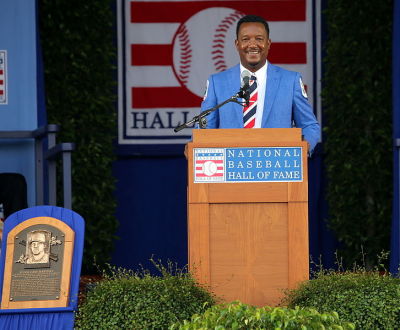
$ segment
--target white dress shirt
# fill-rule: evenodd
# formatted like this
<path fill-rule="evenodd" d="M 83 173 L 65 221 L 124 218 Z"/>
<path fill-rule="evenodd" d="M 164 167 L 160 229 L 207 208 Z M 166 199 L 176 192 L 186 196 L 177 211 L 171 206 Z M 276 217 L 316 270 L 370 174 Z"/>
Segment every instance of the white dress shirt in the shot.
<path fill-rule="evenodd" d="M 264 66 L 254 73 L 248 70 L 240 63 L 240 72 L 242 76 L 243 71 L 249 71 L 251 75 L 255 76 L 257 80 L 257 87 L 258 93 L 257 102 L 256 119 L 254 128 L 261 128 L 264 105 L 266 86 L 267 72 L 268 62 L 266 62 Z"/>

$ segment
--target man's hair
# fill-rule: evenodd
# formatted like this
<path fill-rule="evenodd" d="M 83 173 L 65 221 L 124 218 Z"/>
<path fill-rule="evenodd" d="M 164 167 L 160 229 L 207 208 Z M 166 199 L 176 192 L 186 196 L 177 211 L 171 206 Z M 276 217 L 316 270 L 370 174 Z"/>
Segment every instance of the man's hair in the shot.
<path fill-rule="evenodd" d="M 245 16 L 244 16 L 238 21 L 236 29 L 236 37 L 238 40 L 238 35 L 241 23 L 262 23 L 266 30 L 268 38 L 269 36 L 269 26 L 267 21 L 263 18 L 259 16 L 255 15 L 247 15 Z"/>

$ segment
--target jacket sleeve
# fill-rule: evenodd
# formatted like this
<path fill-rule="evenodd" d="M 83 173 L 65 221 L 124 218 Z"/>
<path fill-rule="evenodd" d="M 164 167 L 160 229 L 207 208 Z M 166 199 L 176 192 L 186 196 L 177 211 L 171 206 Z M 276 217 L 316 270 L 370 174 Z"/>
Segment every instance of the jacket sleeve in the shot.
<path fill-rule="evenodd" d="M 311 106 L 308 100 L 306 92 L 302 83 L 300 74 L 296 73 L 294 85 L 293 113 L 293 117 L 296 127 L 301 128 L 303 136 L 310 146 L 310 152 L 312 152 L 316 144 L 320 141 L 321 131 L 320 126 L 314 114 Z"/>

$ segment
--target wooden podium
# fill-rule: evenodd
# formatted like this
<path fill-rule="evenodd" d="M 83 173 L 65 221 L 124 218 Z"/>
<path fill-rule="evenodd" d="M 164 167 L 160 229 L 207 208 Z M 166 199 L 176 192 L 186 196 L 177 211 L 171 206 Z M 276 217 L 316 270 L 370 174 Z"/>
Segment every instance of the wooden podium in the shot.
<path fill-rule="evenodd" d="M 227 302 L 236 300 L 256 306 L 276 306 L 283 296 L 283 289 L 295 287 L 299 282 L 309 279 L 308 222 L 308 205 L 307 144 L 301 137 L 301 129 L 291 128 L 287 129 L 221 129 L 193 130 L 193 141 L 187 144 L 188 172 L 188 241 L 189 267 L 199 282 L 210 287 L 215 294 Z M 221 151 L 225 153 L 228 147 L 233 155 L 237 150 L 240 157 L 240 152 L 259 156 L 286 148 L 287 153 L 292 150 L 301 151 L 301 180 L 292 181 L 283 179 L 272 181 L 265 180 L 267 170 L 261 167 L 269 166 L 268 160 L 247 159 L 245 163 L 239 164 L 245 168 L 236 177 L 247 182 L 205 181 L 209 180 L 221 180 L 221 173 L 217 174 L 213 159 L 206 164 L 197 156 L 219 155 Z M 264 181 L 252 181 L 253 174 L 246 180 L 246 165 L 253 167 L 260 166 L 259 178 L 264 176 Z M 229 163 L 225 154 L 225 159 L 216 162 L 225 176 L 234 162 Z M 277 165 L 288 165 L 282 160 Z"/>

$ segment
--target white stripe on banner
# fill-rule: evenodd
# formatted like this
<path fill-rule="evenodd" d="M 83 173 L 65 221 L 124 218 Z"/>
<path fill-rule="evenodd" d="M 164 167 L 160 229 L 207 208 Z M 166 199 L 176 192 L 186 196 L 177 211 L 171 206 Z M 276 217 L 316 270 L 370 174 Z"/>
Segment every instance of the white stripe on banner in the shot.
<path fill-rule="evenodd" d="M 133 66 L 127 69 L 127 78 L 131 83 L 133 87 L 179 87 L 180 85 L 179 81 L 177 80 L 173 70 L 172 66 Z M 158 77 L 158 80 L 154 79 L 154 75 Z"/>
<path fill-rule="evenodd" d="M 180 25 L 179 23 L 133 23 L 129 25 L 132 27 L 127 31 L 126 42 L 132 44 L 172 44 L 176 32 Z M 306 40 L 305 36 L 307 32 L 307 25 L 303 22 L 269 22 L 269 25 L 271 33 L 270 37 L 273 42 L 305 42 Z"/>
<path fill-rule="evenodd" d="M 132 44 L 171 44 L 173 40 L 175 34 L 180 24 L 178 23 L 132 23 L 130 28 L 127 32 L 127 38 L 126 42 Z"/>

